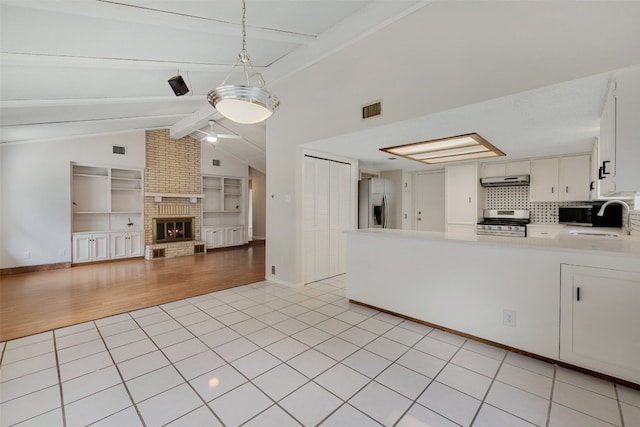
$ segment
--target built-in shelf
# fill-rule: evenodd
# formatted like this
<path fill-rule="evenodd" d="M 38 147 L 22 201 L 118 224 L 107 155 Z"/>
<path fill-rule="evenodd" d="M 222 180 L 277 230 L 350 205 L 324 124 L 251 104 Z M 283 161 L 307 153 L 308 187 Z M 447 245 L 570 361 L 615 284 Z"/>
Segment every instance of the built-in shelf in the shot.
<path fill-rule="evenodd" d="M 103 166 L 82 165 L 71 163 L 72 223 L 72 234 L 73 248 L 72 259 L 74 263 L 142 255 L 141 250 L 144 241 L 143 222 L 143 170 L 114 168 Z"/>
<path fill-rule="evenodd" d="M 205 195 L 202 211 L 202 235 L 207 243 L 207 248 L 240 245 L 246 243 L 244 222 L 243 187 L 244 178 L 203 175 L 202 180 L 202 188 Z"/>

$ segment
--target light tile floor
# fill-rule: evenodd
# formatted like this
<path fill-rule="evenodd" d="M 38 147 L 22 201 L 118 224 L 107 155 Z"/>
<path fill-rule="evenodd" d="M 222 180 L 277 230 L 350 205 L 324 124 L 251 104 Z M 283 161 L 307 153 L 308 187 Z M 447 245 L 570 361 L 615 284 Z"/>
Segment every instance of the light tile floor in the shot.
<path fill-rule="evenodd" d="M 0 426 L 239 426 L 404 426 L 464 426 L 485 427 L 516 426 L 604 426 L 640 427 L 640 391 L 624 387 L 349 303 L 345 298 L 345 276 L 340 276 L 293 290 L 264 281 L 0 343 Z"/>

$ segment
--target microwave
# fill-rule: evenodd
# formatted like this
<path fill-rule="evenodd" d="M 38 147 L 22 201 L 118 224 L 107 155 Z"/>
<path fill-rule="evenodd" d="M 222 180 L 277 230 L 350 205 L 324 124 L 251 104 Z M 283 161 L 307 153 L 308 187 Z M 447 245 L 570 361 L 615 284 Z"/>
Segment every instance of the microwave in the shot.
<path fill-rule="evenodd" d="M 606 208 L 603 216 L 598 216 L 597 214 L 604 202 L 596 202 L 587 205 L 559 207 L 559 223 L 563 224 L 580 226 L 601 227 L 622 227 L 622 205 L 610 205 Z"/>

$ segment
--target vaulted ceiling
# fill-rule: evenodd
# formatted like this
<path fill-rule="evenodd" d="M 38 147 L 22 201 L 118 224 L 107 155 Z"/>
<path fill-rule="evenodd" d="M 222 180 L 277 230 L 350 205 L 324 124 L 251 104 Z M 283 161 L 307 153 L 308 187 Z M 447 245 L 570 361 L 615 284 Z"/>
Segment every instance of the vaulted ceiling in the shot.
<path fill-rule="evenodd" d="M 57 0 L 2 0 L 0 4 L 1 51 L 0 60 L 1 70 L 0 143 L 17 143 L 141 129 L 171 128 L 171 136 L 178 138 L 193 133 L 195 128 L 207 130 L 209 119 L 217 119 L 216 132 L 242 135 L 242 140 L 219 141 L 219 148 L 241 159 L 258 170 L 265 171 L 265 124 L 239 125 L 222 118 L 206 101 L 206 94 L 221 83 L 233 68 L 241 47 L 241 18 L 242 4 L 240 0 L 191 1 L 185 0 Z M 278 1 L 248 0 L 247 5 L 247 48 L 255 69 L 263 74 L 269 84 L 309 65 L 371 30 L 392 21 L 427 3 L 418 1 L 393 1 L 353 0 L 347 1 L 315 0 Z M 177 97 L 166 80 L 180 74 L 190 90 L 188 94 Z"/>
<path fill-rule="evenodd" d="M 366 53 L 361 46 L 379 46 L 391 60 L 369 71 L 385 74 L 375 78 L 388 79 L 392 72 L 412 68 L 433 78 L 398 83 L 408 95 L 406 105 L 422 102 L 427 116 L 420 118 L 421 127 L 438 136 L 454 134 L 461 128 L 485 129 L 486 136 L 501 142 L 499 148 L 520 156 L 535 156 L 541 146 L 551 153 L 562 143 L 570 150 L 584 150 L 597 133 L 598 120 L 609 76 L 603 72 L 640 63 L 640 3 L 625 1 L 492 1 L 488 2 L 443 0 L 247 0 L 247 48 L 255 69 L 263 74 L 268 86 L 286 83 L 286 79 L 338 53 L 347 58 Z M 242 135 L 242 140 L 220 140 L 217 147 L 265 173 L 266 124 L 240 125 L 222 118 L 207 102 L 206 94 L 221 83 L 232 69 L 241 46 L 241 0 L 0 0 L 0 143 L 24 143 L 147 129 L 170 128 L 172 137 L 201 136 L 195 129 L 208 130 L 208 120 L 216 119 L 215 132 Z M 335 128 L 318 119 L 321 129 L 310 148 L 361 159 L 363 165 L 381 169 L 416 167 L 402 161 L 390 162 L 371 143 L 371 135 L 385 135 L 385 145 L 391 145 L 395 138 L 425 140 L 424 131 L 410 134 L 389 123 L 417 117 L 394 117 L 394 111 L 388 108 L 381 121 L 362 124 L 363 131 L 346 139 L 329 133 Z M 166 80 L 181 74 L 191 92 L 177 97 Z M 429 89 L 429 100 L 410 99 L 411 84 Z M 343 78 L 346 74 L 342 61 L 335 73 Z M 396 112 L 410 109 L 395 104 Z M 451 80 L 465 83 L 452 88 Z"/>

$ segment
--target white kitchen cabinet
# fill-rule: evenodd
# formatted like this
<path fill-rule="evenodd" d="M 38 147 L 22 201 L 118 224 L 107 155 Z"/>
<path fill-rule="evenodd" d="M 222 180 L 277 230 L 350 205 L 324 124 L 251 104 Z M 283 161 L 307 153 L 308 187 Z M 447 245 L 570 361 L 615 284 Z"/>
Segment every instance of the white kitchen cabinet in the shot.
<path fill-rule="evenodd" d="M 73 262 L 76 263 L 105 260 L 109 259 L 109 233 L 73 233 L 72 237 L 73 249 Z"/>
<path fill-rule="evenodd" d="M 640 321 L 640 313 L 637 309 L 637 303 L 640 299 L 640 273 L 599 268 L 562 264 L 561 269 L 561 310 L 560 359 L 573 364 L 602 372 L 640 384 L 640 340 L 635 339 Z"/>
<path fill-rule="evenodd" d="M 536 159 L 531 161 L 530 201 L 534 202 L 549 202 L 558 201 L 558 158 L 549 158 L 547 159 Z"/>
<path fill-rule="evenodd" d="M 637 138 L 640 133 L 640 120 L 638 120 L 638 111 L 640 111 L 640 73 L 637 69 L 618 73 L 611 83 L 602 114 L 600 123 L 599 154 L 599 167 L 603 168 L 602 178 L 600 182 L 600 196 L 607 197 L 631 197 L 640 191 L 640 168 L 638 162 L 640 158 L 640 145 Z"/>
<path fill-rule="evenodd" d="M 559 188 L 558 196 L 560 201 L 585 201 L 589 200 L 590 192 L 590 155 L 580 155 L 578 156 L 567 156 L 559 158 L 559 174 L 558 178 Z"/>
<path fill-rule="evenodd" d="M 112 232 L 110 235 L 110 250 L 112 259 L 134 257 L 143 256 L 144 240 L 143 232 Z"/>
<path fill-rule="evenodd" d="M 585 201 L 589 200 L 590 164 L 590 155 L 579 155 L 554 158 L 535 159 L 531 161 L 530 201 L 535 202 L 546 202 Z"/>
<path fill-rule="evenodd" d="M 522 160 L 524 161 L 519 161 L 496 163 L 484 163 L 482 166 L 482 177 L 495 177 L 519 175 L 526 175 L 530 174 L 530 170 L 531 168 L 529 160 Z"/>
<path fill-rule="evenodd" d="M 465 231 L 472 234 L 475 233 L 475 225 L 481 215 L 479 215 L 478 202 L 481 190 L 479 183 L 479 172 L 477 163 L 470 164 L 447 166 L 445 176 L 446 213 L 447 231 Z"/>
<path fill-rule="evenodd" d="M 600 191 L 599 168 L 600 163 L 599 160 L 599 142 L 598 138 L 595 138 L 594 143 L 592 149 L 590 160 L 590 173 L 589 196 L 589 200 L 597 200 L 600 196 Z"/>

